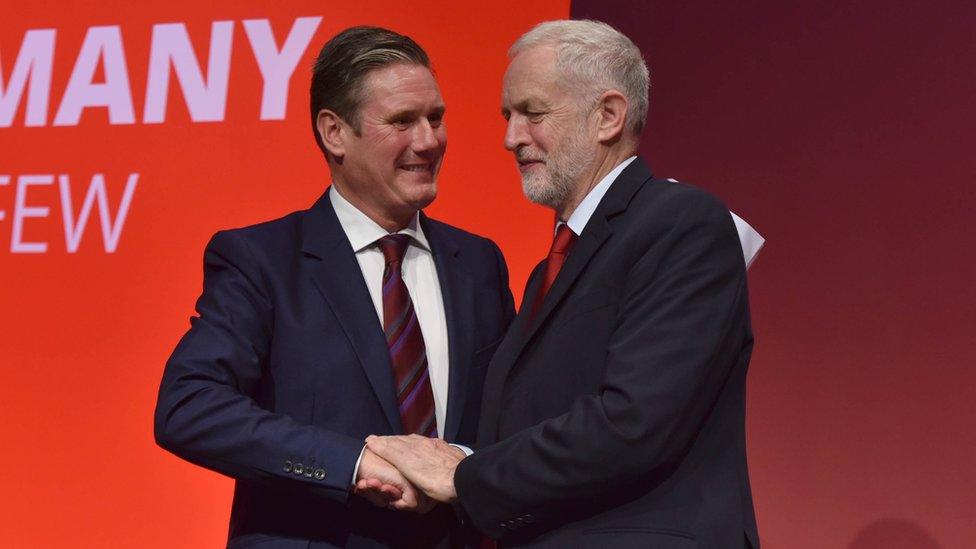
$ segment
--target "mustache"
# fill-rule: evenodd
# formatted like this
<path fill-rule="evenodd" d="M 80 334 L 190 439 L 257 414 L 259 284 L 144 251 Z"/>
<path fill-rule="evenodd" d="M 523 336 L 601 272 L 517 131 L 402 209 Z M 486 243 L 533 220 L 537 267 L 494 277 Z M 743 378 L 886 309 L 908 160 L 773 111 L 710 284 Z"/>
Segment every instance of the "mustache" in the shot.
<path fill-rule="evenodd" d="M 523 146 L 515 150 L 514 153 L 516 160 L 520 162 L 529 161 L 538 161 L 545 162 L 547 159 L 546 155 L 529 149 L 528 147 Z"/>

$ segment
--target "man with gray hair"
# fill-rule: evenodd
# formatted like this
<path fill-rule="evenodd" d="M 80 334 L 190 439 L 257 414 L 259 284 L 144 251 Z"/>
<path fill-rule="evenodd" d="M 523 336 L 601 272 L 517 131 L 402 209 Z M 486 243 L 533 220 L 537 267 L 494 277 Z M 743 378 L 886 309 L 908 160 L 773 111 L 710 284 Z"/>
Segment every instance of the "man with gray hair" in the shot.
<path fill-rule="evenodd" d="M 554 209 L 558 222 L 550 254 L 531 274 L 518 316 L 491 361 L 486 377 L 477 448 L 467 457 L 443 443 L 419 437 L 370 437 L 367 447 L 397 467 L 416 486 L 435 499 L 452 502 L 480 530 L 506 546 L 535 547 L 731 548 L 759 546 L 746 462 L 744 422 L 746 376 L 753 343 L 749 317 L 745 259 L 732 216 L 719 200 L 696 188 L 654 176 L 636 153 L 647 110 L 649 73 L 638 49 L 628 38 L 605 24 L 591 21 L 556 21 L 539 25 L 513 44 L 502 93 L 502 112 L 508 123 L 504 146 L 514 153 L 526 197 Z"/>

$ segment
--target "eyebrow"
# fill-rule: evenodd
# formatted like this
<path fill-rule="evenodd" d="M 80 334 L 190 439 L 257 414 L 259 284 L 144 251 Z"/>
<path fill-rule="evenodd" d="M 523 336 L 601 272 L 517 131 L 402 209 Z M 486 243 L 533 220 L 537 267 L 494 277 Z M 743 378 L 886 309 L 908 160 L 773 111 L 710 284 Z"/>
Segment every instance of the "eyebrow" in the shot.
<path fill-rule="evenodd" d="M 410 117 L 412 118 L 419 117 L 423 109 L 403 109 L 389 114 L 388 119 L 394 119 L 404 117 Z M 429 115 L 442 116 L 446 113 L 446 105 L 438 105 L 430 110 Z"/>
<path fill-rule="evenodd" d="M 511 105 L 510 107 L 502 106 L 501 113 L 504 116 L 509 115 L 512 111 L 521 112 L 526 112 L 532 110 L 544 110 L 548 108 L 545 102 L 537 98 L 532 97 L 523 99 Z"/>

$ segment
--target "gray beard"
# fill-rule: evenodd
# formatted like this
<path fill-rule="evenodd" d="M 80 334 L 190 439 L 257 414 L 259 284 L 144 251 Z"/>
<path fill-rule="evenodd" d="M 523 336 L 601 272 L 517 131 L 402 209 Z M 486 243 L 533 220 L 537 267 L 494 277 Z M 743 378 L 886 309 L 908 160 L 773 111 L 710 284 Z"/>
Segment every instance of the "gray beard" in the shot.
<path fill-rule="evenodd" d="M 528 175 L 522 176 L 522 186 L 523 192 L 527 199 L 534 203 L 549 207 L 555 210 L 559 210 L 562 204 L 566 203 L 574 187 L 574 179 L 568 174 L 554 170 L 547 166 L 545 174 L 539 174 L 547 177 Z"/>
<path fill-rule="evenodd" d="M 546 159 L 545 172 L 541 174 L 523 174 L 522 179 L 523 194 L 532 202 L 548 207 L 560 213 L 564 206 L 570 201 L 582 175 L 592 162 L 594 154 L 578 135 L 566 146 L 567 158 L 564 162 L 556 159 L 551 155 Z"/>

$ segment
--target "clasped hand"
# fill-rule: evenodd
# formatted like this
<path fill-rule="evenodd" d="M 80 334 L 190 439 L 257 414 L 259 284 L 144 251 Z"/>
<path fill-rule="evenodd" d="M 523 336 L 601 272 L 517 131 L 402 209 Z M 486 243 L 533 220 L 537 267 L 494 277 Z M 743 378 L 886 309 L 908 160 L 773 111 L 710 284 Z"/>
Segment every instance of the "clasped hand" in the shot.
<path fill-rule="evenodd" d="M 354 493 L 363 497 L 375 505 L 400 510 L 426 513 L 438 502 L 452 502 L 457 498 L 453 480 L 456 467 L 465 456 L 463 451 L 439 439 L 425 437 L 418 435 L 403 436 L 371 436 L 366 439 L 367 445 L 360 463 Z"/>

